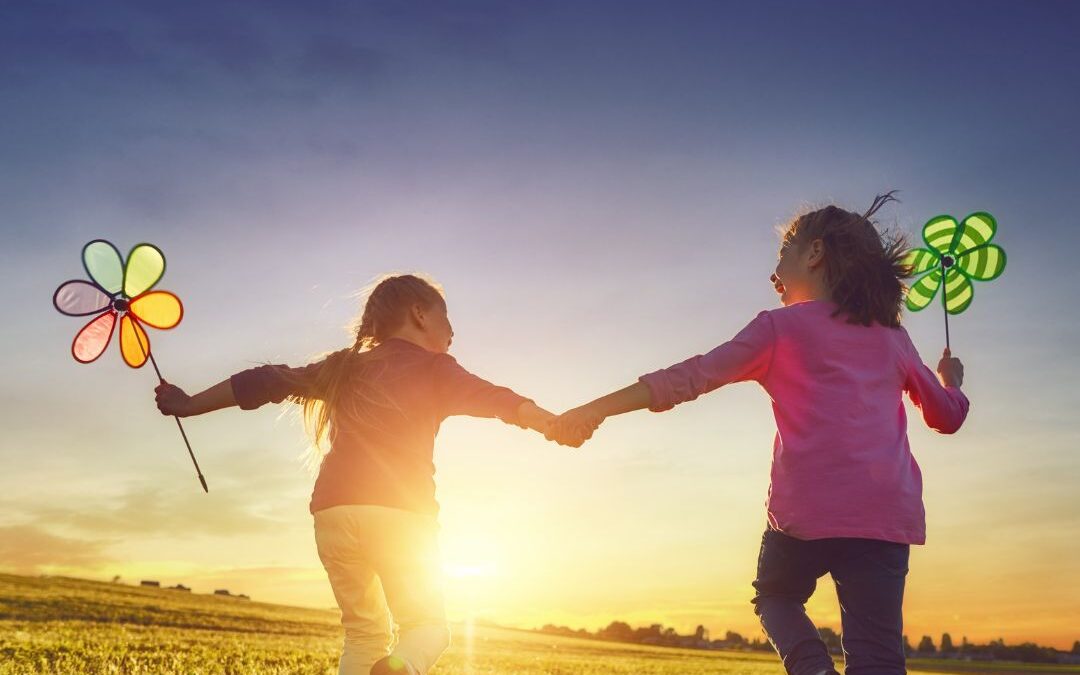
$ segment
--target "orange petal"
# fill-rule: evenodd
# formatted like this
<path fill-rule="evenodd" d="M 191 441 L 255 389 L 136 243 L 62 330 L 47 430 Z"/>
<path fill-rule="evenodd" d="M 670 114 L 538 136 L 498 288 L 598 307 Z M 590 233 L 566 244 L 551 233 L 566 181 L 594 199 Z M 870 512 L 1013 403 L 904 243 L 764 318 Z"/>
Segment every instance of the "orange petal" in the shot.
<path fill-rule="evenodd" d="M 150 351 L 150 346 L 148 338 L 143 328 L 131 314 L 123 314 L 120 324 L 120 346 L 123 359 L 131 368 L 138 368 L 145 364 Z"/>

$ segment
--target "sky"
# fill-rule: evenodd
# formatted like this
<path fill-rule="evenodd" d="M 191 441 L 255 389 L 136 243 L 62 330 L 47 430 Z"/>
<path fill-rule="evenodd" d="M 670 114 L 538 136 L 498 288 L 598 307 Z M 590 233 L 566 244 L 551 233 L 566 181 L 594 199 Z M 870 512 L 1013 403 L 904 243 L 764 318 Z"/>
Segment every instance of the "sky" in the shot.
<path fill-rule="evenodd" d="M 452 352 L 465 367 L 560 412 L 720 343 L 778 300 L 768 279 L 777 258 L 777 228 L 805 209 L 831 203 L 862 212 L 877 194 L 896 188 L 902 201 L 880 211 L 881 223 L 918 238 L 922 222 L 939 213 L 992 212 L 1010 260 L 1003 278 L 976 286 L 973 307 L 950 322 L 953 351 L 964 363 L 972 413 L 957 436 L 938 436 L 909 415 L 911 444 L 924 476 L 929 541 L 912 549 L 904 632 L 1071 646 L 1080 625 L 1080 423 L 1076 422 L 1078 233 L 1069 198 L 1080 178 L 1078 7 L 1070 3 L 658 2 L 308 2 L 5 3 L 0 10 L 0 194 L 4 247 L 0 279 L 11 303 L 1 327 L 0 568 L 15 572 L 184 583 L 201 592 L 225 587 L 265 601 L 330 608 L 334 601 L 313 545 L 303 432 L 289 407 L 222 411 L 184 423 L 211 490 L 203 495 L 174 423 L 155 411 L 153 371 L 125 367 L 115 345 L 91 366 L 74 363 L 68 348 L 82 321 L 56 313 L 49 300 L 60 282 L 83 276 L 79 250 L 89 239 L 108 238 L 123 251 L 148 240 L 163 249 L 169 264 L 161 284 L 186 304 L 181 326 L 149 335 L 165 378 L 193 392 L 261 362 L 300 364 L 352 342 L 345 329 L 361 308 L 356 292 L 384 272 L 424 271 L 445 285 L 455 336 Z M 579 451 L 558 447 L 528 432 L 487 419 L 452 418 L 438 435 L 436 459 L 449 613 L 527 627 L 550 622 L 594 629 L 614 619 L 761 636 L 749 599 L 764 515 L 773 426 L 767 395 L 755 385 L 740 383 L 661 415 L 641 411 L 609 420 Z M 942 314 L 928 311 L 904 317 L 923 359 L 933 366 L 944 345 Z M 835 593 L 824 579 L 808 610 L 821 625 L 839 627 Z"/>

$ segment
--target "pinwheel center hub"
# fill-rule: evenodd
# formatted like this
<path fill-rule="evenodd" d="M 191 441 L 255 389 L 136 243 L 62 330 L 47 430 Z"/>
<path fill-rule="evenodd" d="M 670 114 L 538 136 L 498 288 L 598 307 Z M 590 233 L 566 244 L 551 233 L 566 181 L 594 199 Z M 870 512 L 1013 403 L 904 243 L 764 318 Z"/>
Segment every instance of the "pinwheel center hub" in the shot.
<path fill-rule="evenodd" d="M 942 259 L 943 266 L 946 268 L 952 267 L 955 261 L 953 257 L 948 255 L 944 255 Z"/>
<path fill-rule="evenodd" d="M 123 297 L 115 297 L 112 303 L 113 309 L 119 312 L 127 312 L 129 309 L 130 303 L 128 299 Z"/>

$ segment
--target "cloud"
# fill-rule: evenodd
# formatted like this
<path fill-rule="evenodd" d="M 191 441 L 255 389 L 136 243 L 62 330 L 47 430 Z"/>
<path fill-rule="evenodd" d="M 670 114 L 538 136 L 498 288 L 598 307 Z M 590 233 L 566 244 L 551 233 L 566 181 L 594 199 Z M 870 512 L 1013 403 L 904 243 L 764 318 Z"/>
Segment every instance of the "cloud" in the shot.
<path fill-rule="evenodd" d="M 212 489 L 207 495 L 199 489 L 193 475 L 177 476 L 171 466 L 169 475 L 149 476 L 129 485 L 120 494 L 84 495 L 76 502 L 54 499 L 40 503 L 0 503 L 0 512 L 18 513 L 29 525 L 93 536 L 154 537 L 159 536 L 175 539 L 197 537 L 229 537 L 270 533 L 294 526 L 297 521 L 297 503 L 307 489 L 307 478 L 298 462 L 287 459 L 269 461 L 255 452 L 231 453 L 214 461 L 215 473 L 208 478 Z M 185 471 L 192 471 L 191 466 L 180 464 Z"/>
<path fill-rule="evenodd" d="M 282 521 L 255 512 L 247 495 L 240 495 L 233 491 L 216 490 L 208 496 L 187 486 L 183 488 L 167 489 L 147 487 L 133 489 L 118 499 L 82 500 L 78 507 L 50 505 L 36 506 L 30 512 L 36 523 L 82 532 L 106 535 L 159 535 L 173 537 L 193 536 L 202 534 L 215 536 L 260 533 L 273 531 Z"/>
<path fill-rule="evenodd" d="M 29 525 L 0 527 L 0 568 L 19 574 L 36 574 L 47 568 L 95 567 L 112 560 L 101 552 L 108 542 L 67 538 L 51 534 L 37 526 Z"/>

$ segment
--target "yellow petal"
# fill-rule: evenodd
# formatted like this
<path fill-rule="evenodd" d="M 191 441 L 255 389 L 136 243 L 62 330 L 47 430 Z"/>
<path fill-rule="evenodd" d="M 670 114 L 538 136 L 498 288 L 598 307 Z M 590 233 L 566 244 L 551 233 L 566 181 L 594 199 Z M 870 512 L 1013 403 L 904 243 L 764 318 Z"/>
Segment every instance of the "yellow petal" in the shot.
<path fill-rule="evenodd" d="M 135 246 L 129 253 L 124 272 L 123 288 L 124 292 L 129 298 L 133 298 L 147 291 L 160 280 L 165 270 L 165 260 L 161 251 L 151 244 L 143 243 Z"/>
<path fill-rule="evenodd" d="M 178 297 L 167 291 L 153 291 L 144 294 L 132 300 L 130 304 L 130 310 L 142 323 L 160 329 L 171 329 L 181 321 L 183 314 L 183 307 Z"/>

